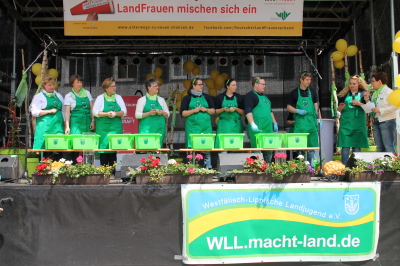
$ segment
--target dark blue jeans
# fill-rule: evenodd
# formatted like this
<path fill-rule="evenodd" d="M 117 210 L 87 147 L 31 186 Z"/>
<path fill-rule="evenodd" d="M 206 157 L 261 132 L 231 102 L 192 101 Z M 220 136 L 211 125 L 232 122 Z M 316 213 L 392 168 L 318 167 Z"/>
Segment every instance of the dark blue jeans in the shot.
<path fill-rule="evenodd" d="M 350 151 L 350 147 L 342 147 L 341 151 L 342 157 L 342 162 L 345 166 L 346 165 L 349 158 Z M 353 147 L 352 150 L 352 152 L 360 152 L 361 150 L 361 148 Z"/>
<path fill-rule="evenodd" d="M 377 151 L 380 152 L 391 152 L 395 153 L 395 148 L 394 143 L 395 137 L 396 123 L 395 119 L 391 119 L 393 120 L 389 120 L 380 122 L 374 119 L 373 126 L 374 137 L 377 147 Z"/>

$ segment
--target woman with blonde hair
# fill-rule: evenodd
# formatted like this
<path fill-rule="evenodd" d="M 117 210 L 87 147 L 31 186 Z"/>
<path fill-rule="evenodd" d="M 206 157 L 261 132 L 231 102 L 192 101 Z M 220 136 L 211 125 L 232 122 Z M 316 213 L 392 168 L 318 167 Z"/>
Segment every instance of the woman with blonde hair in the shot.
<path fill-rule="evenodd" d="M 122 123 L 122 117 L 127 114 L 126 106 L 121 96 L 116 93 L 116 84 L 114 78 L 112 77 L 104 80 L 102 86 L 104 93 L 98 96 L 95 101 L 93 108 L 93 115 L 97 117 L 96 122 L 96 134 L 100 135 L 99 149 L 109 149 L 109 143 L 107 135 L 110 134 L 123 134 Z M 100 164 L 112 166 L 117 160 L 116 152 L 100 152 Z M 115 168 L 113 173 L 115 173 Z"/>
<path fill-rule="evenodd" d="M 31 110 L 32 116 L 37 117 L 36 128 L 34 135 L 34 140 L 33 149 L 45 149 L 45 143 L 44 134 L 64 134 L 64 120 L 63 115 L 64 111 L 63 106 L 63 99 L 62 95 L 55 91 L 55 86 L 54 84 L 55 80 L 52 76 L 48 75 L 43 78 L 41 83 L 42 87 L 42 91 L 34 96 L 31 106 Z"/>
<path fill-rule="evenodd" d="M 367 85 L 364 79 L 357 75 L 351 77 L 347 86 L 338 94 L 339 98 L 339 104 L 338 111 L 341 112 L 340 123 L 340 127 L 338 135 L 338 141 L 337 146 L 342 148 L 342 163 L 346 164 L 348 160 L 351 146 L 353 152 L 360 152 L 362 148 L 369 148 L 368 141 L 366 121 L 366 115 L 361 106 L 365 104 L 365 94 L 367 87 Z"/>

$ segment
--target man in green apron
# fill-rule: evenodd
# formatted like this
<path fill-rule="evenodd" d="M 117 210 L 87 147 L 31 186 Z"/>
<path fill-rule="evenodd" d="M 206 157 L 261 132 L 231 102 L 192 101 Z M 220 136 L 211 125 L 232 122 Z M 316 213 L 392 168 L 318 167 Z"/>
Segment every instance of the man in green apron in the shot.
<path fill-rule="evenodd" d="M 255 135 L 259 133 L 270 133 L 278 131 L 278 125 L 274 116 L 272 112 L 271 103 L 267 96 L 264 94 L 266 86 L 266 80 L 260 77 L 255 77 L 252 81 L 253 90 L 246 94 L 244 98 L 244 108 L 246 116 L 248 123 L 247 128 L 247 132 L 252 148 L 256 148 L 256 139 Z M 263 151 L 264 160 L 270 163 L 272 156 L 272 151 Z"/>
<path fill-rule="evenodd" d="M 321 119 L 319 108 L 318 98 L 317 94 L 315 90 L 308 87 L 311 83 L 312 79 L 312 74 L 307 72 L 302 72 L 299 79 L 300 83 L 299 87 L 291 91 L 289 95 L 287 107 L 288 111 L 294 114 L 294 128 L 293 133 L 309 133 L 307 140 L 307 147 L 319 147 L 318 134 L 318 120 L 317 118 Z M 315 150 L 308 151 L 308 160 L 313 167 L 314 160 Z M 322 127 L 322 122 L 319 126 Z"/>
<path fill-rule="evenodd" d="M 185 125 L 186 147 L 191 148 L 192 146 L 190 136 L 190 134 L 212 133 L 211 115 L 215 114 L 214 104 L 210 95 L 203 93 L 203 89 L 204 85 L 201 79 L 194 78 L 191 82 L 189 94 L 182 99 L 180 112 L 182 116 L 186 118 Z M 206 168 L 212 168 L 211 159 L 211 155 L 209 151 L 204 153 L 204 164 Z"/>

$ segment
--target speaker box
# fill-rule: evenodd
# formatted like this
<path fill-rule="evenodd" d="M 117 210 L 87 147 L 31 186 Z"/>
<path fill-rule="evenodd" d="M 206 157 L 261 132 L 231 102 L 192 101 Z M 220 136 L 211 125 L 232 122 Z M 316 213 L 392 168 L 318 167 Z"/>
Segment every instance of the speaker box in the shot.
<path fill-rule="evenodd" d="M 19 156 L 11 155 L 0 155 L 0 181 L 15 179 L 21 177 L 23 172 L 22 165 L 18 157 Z"/>
<path fill-rule="evenodd" d="M 132 168 L 136 168 L 142 164 L 140 160 L 140 159 L 144 158 L 148 159 L 149 155 L 154 155 L 156 158 L 160 158 L 160 164 L 164 165 L 168 163 L 168 155 L 166 154 L 124 154 L 122 158 L 121 167 L 121 179 L 125 179 L 128 177 L 127 172 L 129 167 Z"/>
<path fill-rule="evenodd" d="M 379 158 L 387 157 L 387 156 L 391 157 L 395 155 L 394 154 L 390 152 L 354 152 L 352 156 L 349 159 L 346 165 L 346 167 L 350 167 L 351 168 L 355 166 L 355 162 L 357 161 L 356 157 L 357 158 L 361 159 L 367 162 L 371 162 L 376 159 Z"/>
<path fill-rule="evenodd" d="M 262 153 L 219 153 L 218 156 L 218 162 L 217 171 L 221 172 L 221 176 L 225 176 L 228 171 L 231 171 L 235 169 L 240 170 L 244 169 L 243 168 L 243 163 L 245 162 L 246 158 L 250 158 L 252 156 L 258 156 L 258 157 L 263 159 L 263 157 Z"/>

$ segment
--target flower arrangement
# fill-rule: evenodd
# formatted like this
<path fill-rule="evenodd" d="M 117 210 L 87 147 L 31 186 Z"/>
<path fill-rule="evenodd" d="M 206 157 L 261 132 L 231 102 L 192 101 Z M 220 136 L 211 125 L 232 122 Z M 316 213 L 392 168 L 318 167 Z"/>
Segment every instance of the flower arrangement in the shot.
<path fill-rule="evenodd" d="M 241 172 L 251 172 L 260 174 L 265 172 L 266 169 L 268 164 L 267 163 L 265 160 L 261 159 L 257 156 L 251 156 L 250 158 L 246 158 L 246 160 L 243 165 L 244 171 Z M 234 170 L 234 172 L 239 172 L 238 170 Z"/>
<path fill-rule="evenodd" d="M 139 173 L 149 173 L 149 180 L 159 182 L 164 179 L 166 174 L 181 174 L 185 175 L 196 174 L 214 174 L 218 173 L 217 171 L 212 169 L 200 168 L 198 161 L 204 158 L 201 154 L 197 154 L 194 158 L 191 154 L 186 157 L 191 160 L 195 160 L 193 163 L 183 164 L 172 159 L 169 160 L 167 165 L 161 165 L 160 160 L 153 155 L 148 156 L 148 159 L 142 157 L 140 166 L 134 169 L 132 168 L 128 168 L 129 173 L 131 176 L 131 180 Z"/>
<path fill-rule="evenodd" d="M 360 173 L 367 171 L 371 171 L 375 173 L 376 174 L 382 174 L 386 171 L 395 171 L 400 174 L 400 159 L 396 152 L 395 156 L 391 157 L 392 156 L 386 156 L 382 158 L 377 158 L 370 162 L 363 160 L 357 156 L 353 157 L 356 159 L 354 167 L 351 168 L 347 167 L 343 171 L 349 172 L 350 176 L 358 178 L 360 175 Z"/>
<path fill-rule="evenodd" d="M 311 173 L 316 174 L 315 170 L 311 167 L 309 162 L 308 161 L 304 161 L 304 156 L 300 154 L 297 158 L 298 160 L 284 162 L 272 163 L 269 166 L 266 170 L 267 173 L 271 173 L 273 177 L 277 179 L 278 180 L 282 180 L 284 176 L 288 176 L 297 173 Z"/>
<path fill-rule="evenodd" d="M 99 174 L 103 173 L 105 177 L 109 176 L 115 167 L 116 166 L 115 162 L 113 166 L 105 166 L 95 167 L 90 164 L 84 164 L 82 156 L 76 157 L 77 164 L 73 165 L 74 162 L 63 159 L 63 158 L 58 161 L 54 161 L 49 158 L 43 158 L 40 162 L 40 164 L 36 166 L 34 174 L 41 175 L 52 175 L 52 183 L 55 183 L 60 174 L 64 174 L 69 177 L 76 178 L 86 175 L 91 174 Z"/>

